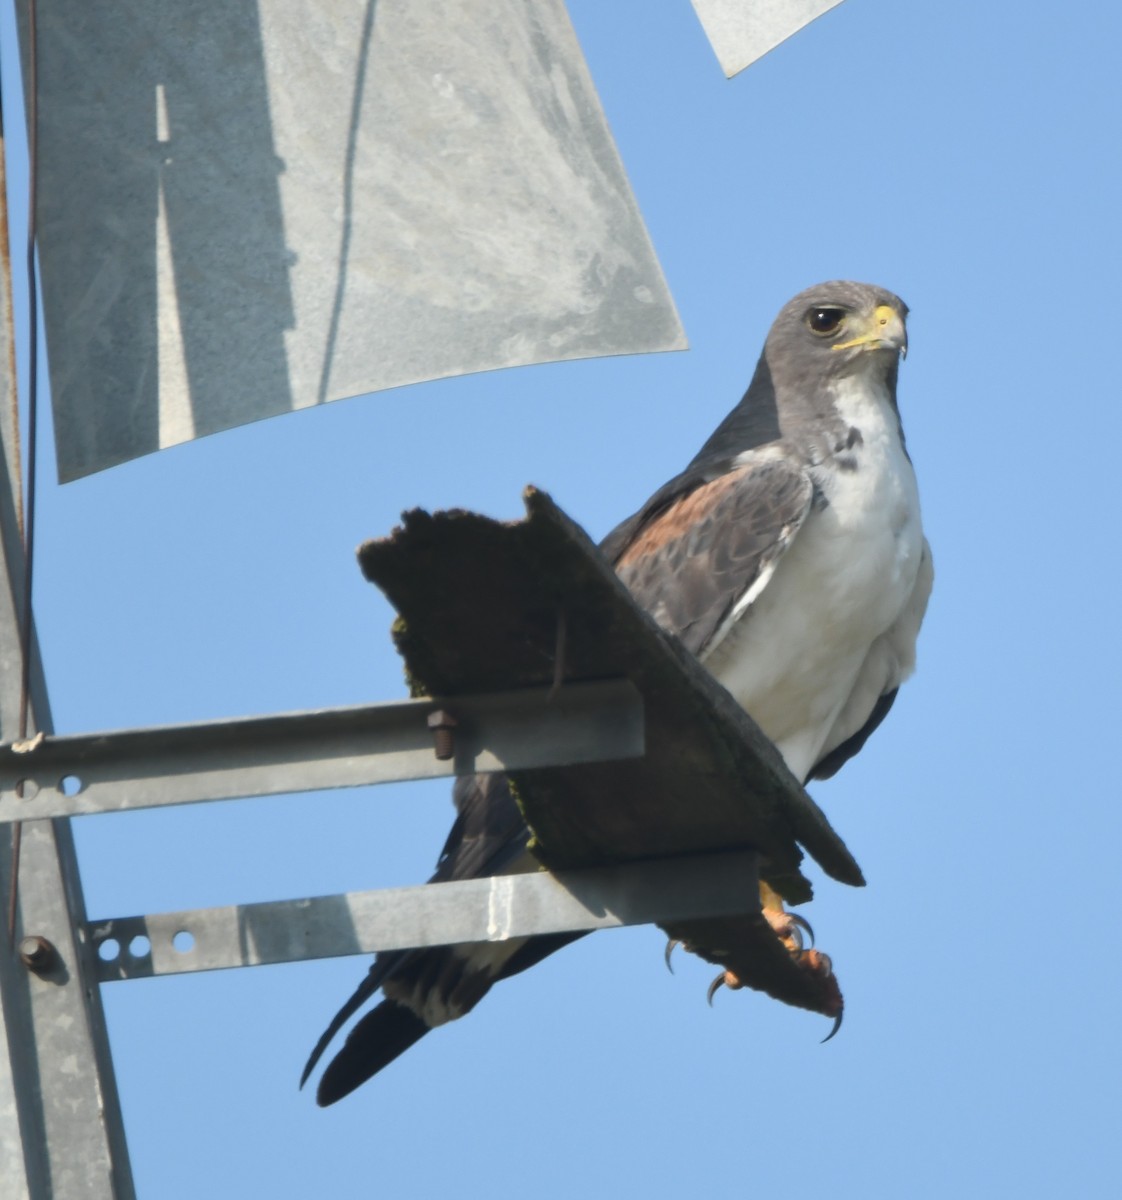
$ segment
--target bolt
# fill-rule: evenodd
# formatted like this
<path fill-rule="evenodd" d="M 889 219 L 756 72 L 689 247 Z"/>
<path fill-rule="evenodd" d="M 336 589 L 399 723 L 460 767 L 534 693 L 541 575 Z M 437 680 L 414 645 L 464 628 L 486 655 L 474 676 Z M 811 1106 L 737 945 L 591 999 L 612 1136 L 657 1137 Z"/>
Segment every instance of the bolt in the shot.
<path fill-rule="evenodd" d="M 454 715 L 447 711 L 438 709 L 427 716 L 427 727 L 433 732 L 435 757 L 439 760 L 445 761 L 453 758 L 455 750 L 455 730 L 457 726 L 457 721 Z"/>
<path fill-rule="evenodd" d="M 19 943 L 18 950 L 20 959 L 24 966 L 33 971 L 42 971 L 50 966 L 56 955 L 55 948 L 49 940 L 40 935 L 30 935 L 22 938 Z"/>

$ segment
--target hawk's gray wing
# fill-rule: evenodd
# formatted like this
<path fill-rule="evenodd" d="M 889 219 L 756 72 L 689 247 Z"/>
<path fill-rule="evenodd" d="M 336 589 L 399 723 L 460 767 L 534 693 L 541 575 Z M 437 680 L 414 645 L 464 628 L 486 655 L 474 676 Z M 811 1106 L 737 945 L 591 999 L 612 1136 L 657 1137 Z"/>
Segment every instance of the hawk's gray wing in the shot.
<path fill-rule="evenodd" d="M 609 535 L 604 544 L 620 577 L 637 601 L 664 629 L 680 638 L 690 651 L 702 658 L 718 643 L 730 626 L 760 594 L 811 509 L 815 488 L 807 469 L 779 444 L 740 456 L 727 471 L 693 483 L 684 476 L 655 497 L 647 509 Z"/>
<path fill-rule="evenodd" d="M 860 752 L 869 738 L 883 721 L 892 707 L 899 689 L 899 685 L 879 696 L 868 718 L 861 728 L 838 746 L 821 757 L 808 776 L 808 780 L 825 780 L 835 775 L 848 760 Z"/>

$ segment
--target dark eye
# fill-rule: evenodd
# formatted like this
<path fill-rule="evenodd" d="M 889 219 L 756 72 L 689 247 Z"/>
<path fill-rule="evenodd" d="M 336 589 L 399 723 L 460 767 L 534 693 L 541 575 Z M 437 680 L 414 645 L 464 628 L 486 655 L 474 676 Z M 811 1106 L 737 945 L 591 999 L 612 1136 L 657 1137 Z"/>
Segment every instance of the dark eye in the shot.
<path fill-rule="evenodd" d="M 841 325 L 845 317 L 845 312 L 842 308 L 830 307 L 816 307 L 809 310 L 806 317 L 807 323 L 813 332 L 820 335 L 828 335 L 836 332 Z"/>

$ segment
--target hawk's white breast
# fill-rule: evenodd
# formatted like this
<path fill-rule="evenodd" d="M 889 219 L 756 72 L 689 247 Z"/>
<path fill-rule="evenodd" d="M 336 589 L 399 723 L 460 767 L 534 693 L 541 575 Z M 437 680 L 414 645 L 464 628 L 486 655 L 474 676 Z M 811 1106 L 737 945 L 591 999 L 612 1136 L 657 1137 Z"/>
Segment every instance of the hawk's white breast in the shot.
<path fill-rule="evenodd" d="M 777 746 L 792 772 L 802 781 L 825 752 L 862 727 L 880 693 L 892 689 L 910 670 L 918 621 L 908 622 L 924 552 L 916 478 L 900 439 L 898 417 L 885 385 L 863 373 L 838 381 L 833 396 L 838 416 L 858 434 L 851 447 L 811 469 L 825 504 L 815 504 L 763 591 L 704 662 Z M 910 625 L 910 644 L 900 644 L 900 622 Z"/>

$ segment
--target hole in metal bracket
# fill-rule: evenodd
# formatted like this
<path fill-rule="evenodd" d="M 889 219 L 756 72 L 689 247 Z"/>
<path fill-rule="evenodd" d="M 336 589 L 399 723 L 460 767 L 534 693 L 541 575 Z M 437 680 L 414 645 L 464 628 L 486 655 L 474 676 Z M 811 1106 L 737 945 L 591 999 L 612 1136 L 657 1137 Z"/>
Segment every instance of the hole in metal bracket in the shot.
<path fill-rule="evenodd" d="M 191 952 L 195 947 L 195 940 L 193 934 L 186 930 L 180 930 L 173 935 L 172 942 L 173 948 L 179 953 L 185 954 Z"/>

